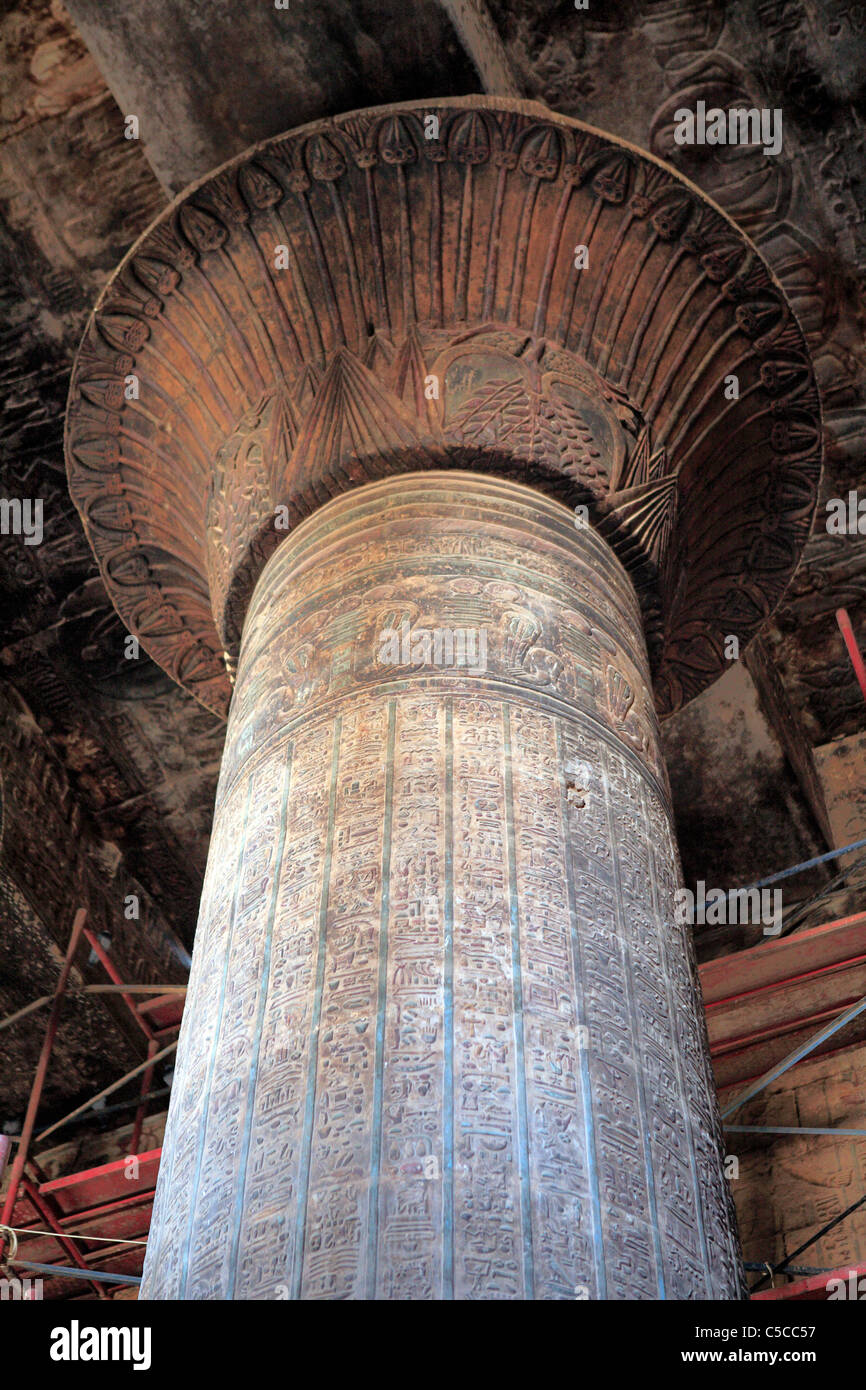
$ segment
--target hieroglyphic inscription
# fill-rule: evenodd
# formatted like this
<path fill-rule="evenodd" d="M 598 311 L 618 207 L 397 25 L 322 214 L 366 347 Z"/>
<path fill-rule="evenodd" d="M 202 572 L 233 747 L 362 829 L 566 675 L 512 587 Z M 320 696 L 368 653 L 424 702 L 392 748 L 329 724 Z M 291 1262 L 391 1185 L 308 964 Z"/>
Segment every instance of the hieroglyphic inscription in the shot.
<path fill-rule="evenodd" d="M 428 1300 L 442 1297 L 444 1272 L 442 1236 L 444 1176 L 448 1159 L 444 1126 L 446 893 L 445 872 L 445 710 L 441 699 L 400 699 L 394 711 L 393 783 L 390 827 L 386 961 L 383 982 L 387 999 L 380 999 L 381 1037 L 381 1092 L 373 1118 L 375 1140 L 381 1144 L 376 1263 L 367 1296 Z"/>
<path fill-rule="evenodd" d="M 462 1300 L 739 1297 L 736 1238 L 720 1165 L 719 1134 L 693 962 L 672 908 L 678 869 L 634 592 L 605 543 L 592 531 L 576 532 L 564 507 L 512 484 L 454 473 L 447 481 L 405 476 L 334 501 L 301 527 L 268 562 L 249 617 L 232 715 L 144 1290 L 149 1297 Z M 486 624 L 490 659 L 484 671 L 375 664 L 379 629 L 406 614 L 425 625 Z"/>
<path fill-rule="evenodd" d="M 257 1040 L 256 1023 L 260 990 L 268 988 L 263 975 L 263 960 L 268 938 L 268 908 L 279 870 L 277 851 L 285 796 L 283 770 L 275 759 L 257 765 L 250 778 L 243 853 L 236 878 L 231 924 L 219 988 L 218 1026 L 208 1061 L 206 1115 L 200 1130 L 188 1244 L 185 1296 L 193 1298 L 219 1297 L 224 1289 L 234 1241 L 236 1187 L 244 1148 L 246 1112 L 253 1099 L 249 1082 Z"/>
<path fill-rule="evenodd" d="M 329 766 L 333 739 L 331 728 L 319 726 L 302 733 L 291 747 L 291 782 L 284 851 L 279 870 L 278 894 L 272 929 L 266 1002 L 263 1016 L 246 1171 L 246 1185 L 239 1231 L 235 1297 L 266 1298 L 282 1285 L 288 1295 L 300 1262 L 295 1223 L 286 1219 L 286 1213 L 297 1205 L 319 934 L 319 918 L 329 802 Z"/>
<path fill-rule="evenodd" d="M 218 1006 L 232 924 L 235 884 L 244 848 L 249 787 L 240 781 L 219 802 L 211 843 L 173 1085 L 173 1095 L 165 1133 L 159 1183 L 154 1205 L 148 1251 L 148 1267 L 151 1274 L 149 1298 L 182 1298 L 185 1283 L 188 1233 L 201 1132 L 206 1122 L 208 1062 L 219 1023 Z"/>
<path fill-rule="evenodd" d="M 361 703 L 343 715 L 336 770 L 336 807 L 323 944 L 325 955 L 318 1020 L 318 1049 L 304 1234 L 302 1299 L 362 1297 L 369 1209 L 368 1194 L 371 1145 L 381 888 L 382 836 L 385 801 L 385 770 L 382 752 L 387 736 L 387 707 Z"/>
<path fill-rule="evenodd" d="M 499 701 L 478 699 L 458 701 L 454 713 L 454 1119 L 455 1297 L 463 1299 L 531 1298 L 525 1284 L 524 1239 L 529 1250 L 529 1232 L 521 1229 L 521 1180 L 528 1183 L 528 1175 L 521 1172 L 518 1127 L 517 1067 L 504 787 L 502 708 Z"/>
<path fill-rule="evenodd" d="M 665 937 L 671 926 L 659 918 L 653 902 L 654 872 L 642 801 L 643 777 L 630 761 L 610 753 L 606 757 L 609 818 L 617 868 L 620 932 L 627 943 L 626 954 L 639 1081 L 638 1100 L 642 1109 L 651 1209 L 662 1232 L 655 1254 L 661 1259 L 660 1282 L 666 1297 L 687 1298 L 706 1281 L 706 1296 L 711 1295 L 711 1277 L 695 1193 L 694 1172 L 690 1165 L 690 1135 L 681 1082 L 679 1059 L 673 1032 L 672 1002 L 665 956 Z"/>
<path fill-rule="evenodd" d="M 594 1146 L 601 1206 L 604 1256 L 604 1296 L 611 1299 L 661 1297 L 644 1142 L 645 1125 L 629 995 L 629 971 L 615 875 L 619 844 L 613 837 L 609 820 L 606 749 L 572 721 L 563 730 L 563 750 L 569 775 L 581 785 L 583 809 L 573 811 L 571 845 L 579 973 L 583 982 L 594 1120 Z"/>
<path fill-rule="evenodd" d="M 587 1150 L 586 1097 L 581 1063 L 589 1042 L 577 1003 L 582 984 L 575 967 L 568 879 L 568 845 L 564 814 L 563 782 L 555 719 L 521 707 L 512 713 L 511 726 L 516 863 L 519 897 L 530 1151 L 533 1156 L 533 1241 L 536 1298 L 598 1297 L 593 1258 L 594 1210 L 591 1195 L 591 1157 Z"/>
<path fill-rule="evenodd" d="M 690 1007 L 700 989 L 693 938 L 687 924 L 677 923 L 673 907 L 675 890 L 681 885 L 681 874 L 670 814 L 655 791 L 645 786 L 642 791 L 646 807 L 647 844 L 652 857 L 656 911 L 667 929 L 660 940 L 669 973 L 672 1002 L 672 1026 L 689 1121 L 698 1203 L 695 1210 L 706 1245 L 715 1298 L 722 1289 L 738 1290 L 741 1297 L 747 1297 L 737 1246 L 724 1236 L 734 1227 L 733 1199 L 727 1185 L 713 1181 L 724 1147 L 703 1010 Z"/>

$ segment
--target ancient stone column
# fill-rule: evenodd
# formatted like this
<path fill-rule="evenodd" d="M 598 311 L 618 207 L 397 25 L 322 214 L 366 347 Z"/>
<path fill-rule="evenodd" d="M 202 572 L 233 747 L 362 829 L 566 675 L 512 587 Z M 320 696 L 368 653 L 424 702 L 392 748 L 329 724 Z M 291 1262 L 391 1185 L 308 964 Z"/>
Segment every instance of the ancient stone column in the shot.
<path fill-rule="evenodd" d="M 295 530 L 262 570 L 244 629 L 143 1293 L 150 1298 L 520 1299 L 737 1297 L 740 1285 L 736 1244 L 720 1159 L 718 1121 L 687 929 L 673 922 L 676 856 L 639 606 L 630 579 L 608 546 L 560 504 L 513 483 L 458 472 L 401 475 L 331 501 Z"/>
<path fill-rule="evenodd" d="M 808 350 L 785 297 L 745 235 L 694 188 L 649 155 L 528 102 L 472 97 L 353 113 L 270 141 L 218 171 L 173 205 L 135 245 L 101 295 L 74 367 L 67 426 L 69 484 L 115 605 L 146 650 L 207 708 L 229 716 L 227 745 L 142 1295 L 166 1298 L 737 1298 L 742 1286 L 690 943 L 672 915 L 677 862 L 657 726 L 723 672 L 784 595 L 814 517 L 821 459 L 819 402 Z"/>

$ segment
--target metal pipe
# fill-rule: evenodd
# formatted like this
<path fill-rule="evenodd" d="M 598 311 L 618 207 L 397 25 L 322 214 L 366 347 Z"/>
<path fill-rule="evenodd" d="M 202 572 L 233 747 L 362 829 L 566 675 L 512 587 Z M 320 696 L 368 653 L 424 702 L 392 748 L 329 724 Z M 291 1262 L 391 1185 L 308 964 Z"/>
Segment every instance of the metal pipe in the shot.
<path fill-rule="evenodd" d="M 145 1095 L 112 1105 L 101 1107 L 98 1112 L 98 1117 L 101 1122 L 110 1116 L 120 1114 L 139 1107 L 142 1100 L 150 1101 L 169 1097 L 172 1087 L 166 1086 L 149 1092 Z M 130 1146 L 130 1150 L 137 1153 L 137 1147 Z"/>
<path fill-rule="evenodd" d="M 92 1108 L 99 1099 L 119 1089 L 130 1080 L 137 1076 L 145 1069 L 166 1057 L 176 1050 L 178 1044 L 175 1040 L 160 1052 L 136 1066 L 115 1082 L 104 1088 L 94 1096 L 77 1108 L 38 1134 L 37 1139 L 41 1141 L 79 1115 Z"/>
<path fill-rule="evenodd" d="M 866 1010 L 866 996 L 857 1002 L 788 1055 L 736 1097 L 727 1108 L 722 1110 L 722 1120 L 740 1109 L 745 1102 L 752 1098 L 796 1063 L 802 1060 L 818 1046 L 847 1024 Z"/>
<path fill-rule="evenodd" d="M 79 908 L 75 915 L 66 954 L 55 992 L 54 1000 L 47 1024 L 20 1138 L 10 1173 L 9 1185 L 0 1216 L 0 1227 L 10 1225 L 33 1131 L 52 1049 L 59 1022 L 61 1003 L 87 916 L 86 909 Z M 4 1242 L 0 1237 L 0 1260 L 4 1249 Z"/>
<path fill-rule="evenodd" d="M 744 889 L 736 891 L 747 892 L 764 887 L 797 874 L 811 868 L 860 848 L 866 847 L 866 839 L 862 839 L 829 851 L 821 855 L 814 857 L 766 877 Z"/>
<path fill-rule="evenodd" d="M 120 1211 L 130 1210 L 153 1202 L 155 1189 L 151 1188 L 135 1193 L 128 1197 L 117 1199 L 72 1213 L 61 1219 L 61 1223 L 66 1222 L 78 1223 L 113 1214 Z"/>
<path fill-rule="evenodd" d="M 836 618 L 841 632 L 864 699 L 866 699 L 866 669 L 848 613 L 845 608 L 839 608 L 836 613 Z"/>
<path fill-rule="evenodd" d="M 86 1252 L 86 1258 L 94 1258 L 96 1254 L 112 1255 L 123 1252 L 124 1247 L 131 1246 L 147 1247 L 147 1239 L 125 1239 L 114 1236 L 98 1236 L 91 1233 L 77 1232 L 65 1232 L 67 1239 L 71 1241 L 78 1240 L 87 1243 L 97 1243 L 110 1246 L 108 1250 L 97 1252 L 90 1251 Z M 54 1233 L 51 1229 L 44 1230 L 40 1228 L 29 1227 L 23 1228 L 6 1228 L 15 1236 L 41 1236 L 52 1237 Z M 79 1217 L 76 1212 L 75 1218 Z"/>
<path fill-rule="evenodd" d="M 822 900 L 831 896 L 848 880 L 862 868 L 866 867 L 866 854 L 856 859 L 809 898 L 799 904 L 788 913 L 783 910 L 783 926 L 782 937 L 792 935 L 797 928 L 797 924 Z M 840 853 L 845 853 L 849 847 L 845 847 Z"/>
<path fill-rule="evenodd" d="M 50 1205 L 32 1182 L 22 1173 L 21 1184 L 28 1199 L 45 1222 L 50 1226 L 61 1249 L 74 1260 L 79 1269 L 87 1270 L 86 1262 L 72 1240 L 62 1230 Z M 92 1279 L 91 1283 L 98 1298 L 104 1298 L 105 1294 L 96 1281 Z"/>
<path fill-rule="evenodd" d="M 725 1131 L 735 1133 L 757 1133 L 799 1135 L 822 1135 L 844 1137 L 866 1137 L 866 1130 L 858 1129 L 824 1128 L 793 1126 L 789 1127 L 779 1126 L 748 1126 L 724 1125 Z"/>
<path fill-rule="evenodd" d="M 154 1041 L 153 1032 L 146 1020 L 140 1015 L 129 991 L 108 953 L 103 946 L 97 934 L 85 929 L 85 936 L 90 945 L 109 977 L 116 986 L 121 987 L 121 995 L 136 1023 L 150 1043 Z"/>
<path fill-rule="evenodd" d="M 147 1107 L 147 1095 L 150 1089 L 153 1077 L 154 1069 L 152 1064 L 143 1072 L 140 1090 L 140 1101 L 134 1120 L 130 1151 L 134 1154 L 138 1153 L 142 1130 Z M 152 1059 L 160 1046 L 154 1038 L 148 1044 L 148 1058 Z"/>
<path fill-rule="evenodd" d="M 21 1268 L 54 1276 L 59 1276 L 83 1279 L 97 1279 L 103 1282 L 140 1286 L 141 1277 L 111 1273 L 104 1271 L 94 1271 L 90 1273 L 83 1273 L 80 1269 L 54 1265 L 49 1265 L 16 1259 L 10 1262 L 9 1268 Z"/>
<path fill-rule="evenodd" d="M 774 1266 L 749 1290 L 750 1294 L 756 1292 L 767 1279 L 778 1273 L 784 1273 L 792 1261 L 855 1211 L 866 1204 L 866 1193 L 862 1197 L 822 1227 L 779 1264 Z"/>
<path fill-rule="evenodd" d="M 146 985 L 88 984 L 75 992 L 85 994 L 141 994 L 158 996 L 169 993 L 185 994 L 188 986 L 167 984 Z M 7 1028 L 24 1017 L 52 1003 L 53 996 L 47 995 L 39 998 L 11 1014 L 0 1020 L 0 1030 Z M 137 1015 L 140 1010 L 136 1008 Z"/>

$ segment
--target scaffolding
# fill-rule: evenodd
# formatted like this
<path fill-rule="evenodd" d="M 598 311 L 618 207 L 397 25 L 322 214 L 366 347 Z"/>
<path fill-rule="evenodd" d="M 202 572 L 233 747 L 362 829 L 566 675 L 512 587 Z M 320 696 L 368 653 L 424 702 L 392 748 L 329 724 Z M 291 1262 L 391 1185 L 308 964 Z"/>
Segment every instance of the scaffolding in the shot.
<path fill-rule="evenodd" d="M 108 949 L 86 926 L 86 912 L 77 910 L 55 991 L 0 1021 L 0 1031 L 46 1008 L 50 1009 L 20 1137 L 0 1136 L 0 1180 L 10 1158 L 9 1179 L 0 1216 L 0 1269 L 8 1278 L 36 1274 L 48 1281 L 48 1297 L 123 1297 L 138 1285 L 162 1149 L 139 1150 L 149 1103 L 168 1094 L 168 1087 L 153 1091 L 154 1069 L 176 1051 L 186 985 L 132 984 L 121 979 Z M 866 911 L 812 928 L 797 930 L 796 922 L 775 940 L 704 963 L 700 972 L 723 1120 L 727 1133 L 866 1138 L 866 1129 L 736 1124 L 733 1119 L 745 1104 L 800 1062 L 866 1041 Z M 130 1013 L 148 1053 L 143 1061 L 58 1120 L 37 1132 L 37 1115 L 72 968 L 81 943 L 88 942 L 109 982 L 82 986 L 85 992 L 119 994 Z M 116 1113 L 135 1108 L 129 1153 L 120 1159 L 66 1175 L 50 1178 L 31 1150 L 140 1077 L 138 1098 L 110 1108 Z M 829 1270 L 796 1263 L 808 1248 L 866 1204 L 865 1194 L 842 1210 L 781 1261 L 746 1265 L 759 1276 L 749 1291 L 754 1298 L 824 1299 L 829 1281 L 866 1275 L 866 1264 Z M 857 842 L 819 857 L 823 863 L 861 847 Z M 763 882 L 806 870 L 816 862 L 810 859 Z M 74 1292 L 83 1280 L 92 1293 Z M 792 1282 L 768 1289 L 780 1277 Z"/>

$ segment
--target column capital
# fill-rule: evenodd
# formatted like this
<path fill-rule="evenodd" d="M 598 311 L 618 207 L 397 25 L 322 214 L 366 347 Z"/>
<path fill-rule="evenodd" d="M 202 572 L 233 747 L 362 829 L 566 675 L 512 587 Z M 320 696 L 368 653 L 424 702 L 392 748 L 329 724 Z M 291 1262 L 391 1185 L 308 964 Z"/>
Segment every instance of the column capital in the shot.
<path fill-rule="evenodd" d="M 798 562 L 815 511 L 822 448 L 819 400 L 806 342 L 782 291 L 750 240 L 700 191 L 651 155 L 532 102 L 472 96 L 355 112 L 267 141 L 221 168 L 177 199 L 132 248 L 100 296 L 75 364 L 66 421 L 69 483 L 114 605 L 154 659 L 210 709 L 225 713 L 243 617 L 258 574 L 286 531 L 332 496 L 396 471 L 454 467 L 509 476 L 587 510 L 630 571 L 642 600 L 659 712 L 670 713 L 707 686 L 725 667 L 724 638 L 736 634 L 742 648 L 779 602 Z"/>

